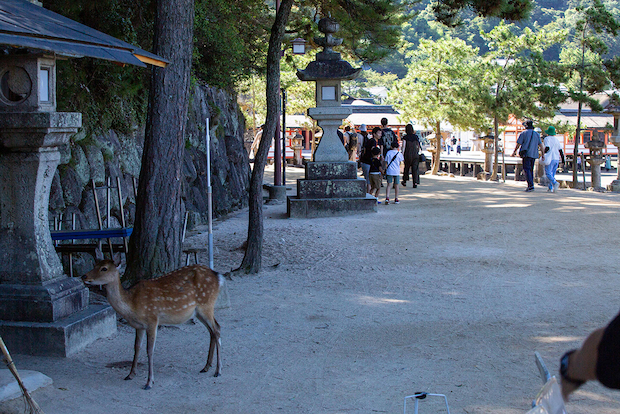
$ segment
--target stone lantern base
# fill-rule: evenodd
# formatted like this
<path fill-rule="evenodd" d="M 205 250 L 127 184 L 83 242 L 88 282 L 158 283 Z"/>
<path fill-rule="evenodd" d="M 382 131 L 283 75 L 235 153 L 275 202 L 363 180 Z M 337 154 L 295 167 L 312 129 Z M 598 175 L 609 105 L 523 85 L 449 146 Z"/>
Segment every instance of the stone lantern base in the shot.
<path fill-rule="evenodd" d="M 67 317 L 51 322 L 32 322 L 0 320 L 0 330 L 3 339 L 12 352 L 21 354 L 47 356 L 67 357 L 83 349 L 97 339 L 109 336 L 116 333 L 116 313 L 109 305 L 91 305 Z"/>
<path fill-rule="evenodd" d="M 353 162 L 310 162 L 306 164 L 305 179 L 297 181 L 297 196 L 287 198 L 287 215 L 292 218 L 309 218 L 339 216 L 370 212 L 377 212 L 377 199 L 366 192 L 366 179 L 357 178 L 357 164 Z"/>
<path fill-rule="evenodd" d="M 613 192 L 619 192 L 620 194 L 620 180 L 617 180 L 617 179 L 613 181 L 607 186 L 607 190 Z"/>
<path fill-rule="evenodd" d="M 62 265 L 53 245 L 49 230 L 48 213 L 50 186 L 60 159 L 58 147 L 67 143 L 71 134 L 75 133 L 81 124 L 81 113 L 33 112 L 1 113 L 0 122 L 0 334 L 13 353 L 20 354 L 55 356 L 68 356 L 80 350 L 97 338 L 108 336 L 116 332 L 116 319 L 114 310 L 108 305 L 89 305 L 89 291 L 78 278 L 70 278 L 63 274 Z"/>

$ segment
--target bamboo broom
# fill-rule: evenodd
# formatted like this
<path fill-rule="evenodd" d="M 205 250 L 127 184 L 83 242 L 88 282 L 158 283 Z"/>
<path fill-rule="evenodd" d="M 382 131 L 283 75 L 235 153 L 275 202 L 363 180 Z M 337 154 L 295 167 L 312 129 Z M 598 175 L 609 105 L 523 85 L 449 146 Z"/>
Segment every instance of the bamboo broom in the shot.
<path fill-rule="evenodd" d="M 29 393 L 27 389 L 24 385 L 18 373 L 14 363 L 4 342 L 0 335 L 0 347 L 4 355 L 4 359 L 7 366 L 15 378 L 22 392 L 26 406 L 24 411 L 28 414 L 43 414 L 43 412 L 36 402 L 32 398 Z"/>

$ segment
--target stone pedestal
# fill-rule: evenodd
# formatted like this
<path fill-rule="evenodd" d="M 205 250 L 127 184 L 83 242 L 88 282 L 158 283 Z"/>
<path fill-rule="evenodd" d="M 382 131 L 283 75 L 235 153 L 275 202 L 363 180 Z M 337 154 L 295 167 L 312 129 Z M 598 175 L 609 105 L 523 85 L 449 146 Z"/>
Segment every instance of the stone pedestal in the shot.
<path fill-rule="evenodd" d="M 42 355 L 55 355 L 66 356 L 84 347 L 95 338 L 109 335 L 116 330 L 115 315 L 110 307 L 88 307 L 88 291 L 80 281 L 66 276 L 53 246 L 49 230 L 48 211 L 50 186 L 60 159 L 58 146 L 66 143 L 71 135 L 81 126 L 81 113 L 34 112 L 1 113 L 0 120 L 0 333 L 12 352 Z"/>
<path fill-rule="evenodd" d="M 306 218 L 338 216 L 368 212 L 377 212 L 377 199 L 366 192 L 366 180 L 357 177 L 357 167 L 356 162 L 310 162 L 306 164 L 305 179 L 297 181 L 297 197 L 287 197 L 287 212 L 289 217 L 296 218 Z"/>
<path fill-rule="evenodd" d="M 323 134 L 314 154 L 313 161 L 320 162 L 349 162 L 348 154 L 342 142 L 336 133 L 343 120 L 352 113 L 352 109 L 339 106 L 325 106 L 323 107 L 309 108 L 308 115 L 317 121 L 318 126 L 322 128 Z"/>

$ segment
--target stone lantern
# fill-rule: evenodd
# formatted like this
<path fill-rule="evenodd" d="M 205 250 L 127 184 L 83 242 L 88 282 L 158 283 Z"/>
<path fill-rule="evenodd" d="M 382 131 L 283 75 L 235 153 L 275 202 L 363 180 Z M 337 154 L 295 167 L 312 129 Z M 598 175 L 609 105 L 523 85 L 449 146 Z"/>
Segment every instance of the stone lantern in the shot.
<path fill-rule="evenodd" d="M 484 173 L 487 179 L 490 174 L 492 169 L 493 159 L 495 138 L 492 132 L 492 129 L 490 129 L 487 135 L 480 138 L 483 140 L 483 145 L 482 152 L 485 154 Z"/>
<path fill-rule="evenodd" d="M 317 217 L 350 214 L 365 211 L 377 211 L 376 198 L 366 194 L 366 180 L 357 178 L 357 163 L 349 161 L 347 152 L 337 134 L 337 128 L 342 124 L 342 120 L 352 113 L 351 109 L 341 105 L 341 81 L 356 79 L 362 69 L 354 69 L 348 62 L 341 60 L 340 53 L 334 52 L 332 48 L 341 44 L 343 39 L 334 38 L 332 34 L 339 30 L 339 24 L 331 18 L 323 18 L 318 22 L 319 29 L 326 37 L 316 37 L 314 41 L 325 49 L 317 54 L 315 61 L 309 63 L 306 69 L 296 71 L 299 80 L 316 82 L 316 107 L 308 109 L 308 115 L 316 120 L 323 133 L 320 141 L 313 155 L 313 161 L 306 164 L 305 179 L 297 182 L 297 196 L 287 198 L 287 209 L 289 217 Z"/>
<path fill-rule="evenodd" d="M 620 105 L 611 104 L 605 108 L 605 112 L 613 115 L 614 119 L 614 129 L 612 134 L 609 138 L 609 142 L 618 148 L 619 158 L 620 159 Z M 618 174 L 616 179 L 609 184 L 608 190 L 615 192 L 620 192 L 620 162 L 619 163 Z"/>
<path fill-rule="evenodd" d="M 601 164 L 605 163 L 605 158 L 602 153 L 602 151 L 605 146 L 604 142 L 597 140 L 591 140 L 585 144 L 585 147 L 589 149 L 589 154 L 586 160 L 591 166 L 591 177 L 592 189 L 595 191 L 602 191 L 605 189 L 601 187 Z"/>
<path fill-rule="evenodd" d="M 0 294 L 0 330 L 4 338 L 22 353 L 69 354 L 80 345 L 80 338 L 72 341 L 71 332 L 76 329 L 93 328 L 101 334 L 114 328 L 114 313 L 103 309 L 88 309 L 88 291 L 80 280 L 65 276 L 51 239 L 48 218 L 48 208 L 51 183 L 60 160 L 59 146 L 66 144 L 71 136 L 81 127 L 81 113 L 56 113 L 56 83 L 55 58 L 40 54 L 6 55 L 0 57 Z M 83 310 L 83 318 L 72 327 L 64 322 L 69 316 Z M 31 339 L 27 343 L 18 343 L 18 336 Z"/>
<path fill-rule="evenodd" d="M 89 305 L 89 292 L 80 279 L 66 276 L 52 242 L 48 218 L 50 187 L 60 159 L 59 146 L 67 144 L 70 138 L 81 126 L 81 113 L 56 112 L 56 57 L 88 56 L 144 66 L 141 59 L 161 66 L 167 64 L 161 58 L 28 2 L 9 0 L 0 2 L 0 88 L 0 333 L 7 344 L 14 352 L 24 354 L 66 356 L 78 351 L 97 338 L 107 336 L 116 331 L 116 316 L 109 305 Z"/>

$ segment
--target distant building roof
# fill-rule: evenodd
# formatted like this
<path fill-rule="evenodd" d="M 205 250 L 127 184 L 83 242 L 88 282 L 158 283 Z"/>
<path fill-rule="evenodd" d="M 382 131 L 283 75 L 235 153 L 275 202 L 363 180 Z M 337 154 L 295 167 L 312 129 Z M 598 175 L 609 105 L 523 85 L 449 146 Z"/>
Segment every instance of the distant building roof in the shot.
<path fill-rule="evenodd" d="M 0 47 L 9 50 L 16 47 L 51 53 L 62 56 L 73 57 L 82 57 L 86 56 L 145 67 L 145 63 L 165 67 L 169 62 L 163 58 L 84 25 L 41 7 L 23 0 L 1 0 L 0 5 Z"/>
<path fill-rule="evenodd" d="M 591 110 L 588 106 L 583 105 L 581 119 L 582 127 L 591 128 L 604 128 L 609 124 L 613 125 L 614 121 L 613 117 L 610 113 L 602 112 L 598 113 Z M 559 110 L 554 117 L 555 122 L 559 121 L 571 125 L 576 126 L 577 122 L 578 108 L 578 103 L 571 100 L 565 101 L 567 102 L 562 103 Z M 598 100 L 604 108 L 609 105 L 610 100 L 609 97 L 610 92 L 608 93 L 601 93 L 593 95 L 592 97 Z"/>

